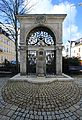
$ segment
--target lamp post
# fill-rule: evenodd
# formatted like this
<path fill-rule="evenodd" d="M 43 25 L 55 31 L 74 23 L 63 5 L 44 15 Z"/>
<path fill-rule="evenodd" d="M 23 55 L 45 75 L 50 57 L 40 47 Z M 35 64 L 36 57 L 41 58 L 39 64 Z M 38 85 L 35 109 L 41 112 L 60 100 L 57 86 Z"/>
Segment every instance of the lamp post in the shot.
<path fill-rule="evenodd" d="M 70 27 L 70 58 L 71 56 L 71 25 Z M 74 4 L 70 6 L 70 26 L 71 24 L 71 9 L 73 6 L 77 6 L 78 5 L 74 5 Z M 82 2 L 77 4 L 80 6 L 82 6 Z"/>
<path fill-rule="evenodd" d="M 70 5 L 70 16 L 69 23 L 70 25 L 69 29 L 70 35 L 70 39 L 69 43 L 70 41 L 70 47 L 69 48 L 70 52 L 69 50 L 69 55 L 71 58 L 71 8 L 75 6 L 76 5 Z"/>

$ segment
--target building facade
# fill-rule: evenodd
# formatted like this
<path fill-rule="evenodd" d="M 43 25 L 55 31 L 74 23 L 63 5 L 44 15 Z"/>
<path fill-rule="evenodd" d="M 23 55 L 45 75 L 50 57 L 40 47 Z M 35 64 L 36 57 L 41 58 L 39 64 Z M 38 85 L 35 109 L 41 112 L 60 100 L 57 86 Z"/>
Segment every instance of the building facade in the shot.
<path fill-rule="evenodd" d="M 7 33 L 0 27 L 0 63 L 3 63 L 6 58 L 9 62 L 10 61 L 15 60 L 15 42 L 13 41 L 9 38 L 9 34 Z"/>
<path fill-rule="evenodd" d="M 82 65 L 82 38 L 80 38 L 74 41 L 71 41 L 71 56 L 70 55 L 70 42 L 68 41 L 66 45 L 64 46 L 64 50 L 63 54 L 64 52 L 63 56 L 65 57 L 76 57 L 80 59 Z"/>
<path fill-rule="evenodd" d="M 72 51 L 71 55 L 73 56 L 71 57 L 78 57 L 80 60 L 82 65 L 82 38 L 81 38 L 77 40 L 72 44 L 72 50 L 70 51 Z"/>

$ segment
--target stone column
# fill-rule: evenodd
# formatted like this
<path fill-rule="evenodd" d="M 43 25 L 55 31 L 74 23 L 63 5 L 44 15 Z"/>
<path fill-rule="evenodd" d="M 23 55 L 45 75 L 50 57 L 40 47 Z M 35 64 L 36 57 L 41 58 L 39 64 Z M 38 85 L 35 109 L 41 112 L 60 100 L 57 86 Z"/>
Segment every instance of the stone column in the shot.
<path fill-rule="evenodd" d="M 26 58 L 27 58 L 26 55 L 26 50 L 24 49 L 20 49 L 20 75 L 26 75 L 27 74 L 26 71 L 26 61 L 27 63 Z"/>
<path fill-rule="evenodd" d="M 62 73 L 62 45 L 57 45 L 56 54 L 56 73 L 57 75 L 61 75 Z"/>
<path fill-rule="evenodd" d="M 26 29 L 23 21 L 21 22 L 20 33 L 20 47 L 19 45 L 20 49 L 20 75 L 26 75 L 27 74 L 26 71 L 26 66 L 27 68 L 26 63 L 27 65 L 26 57 L 27 53 L 26 55 L 26 38 L 25 37 L 26 33 Z M 22 19 L 21 18 L 21 20 L 22 20 Z"/>

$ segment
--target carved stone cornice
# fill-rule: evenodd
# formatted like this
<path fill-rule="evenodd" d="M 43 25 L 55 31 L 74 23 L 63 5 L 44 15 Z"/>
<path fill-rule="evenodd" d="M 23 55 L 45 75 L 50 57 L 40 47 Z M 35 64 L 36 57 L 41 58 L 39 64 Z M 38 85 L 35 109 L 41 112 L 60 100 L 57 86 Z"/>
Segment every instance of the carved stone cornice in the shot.
<path fill-rule="evenodd" d="M 35 23 L 40 23 L 38 24 L 46 23 L 46 16 L 44 15 L 37 15 L 35 18 Z"/>
<path fill-rule="evenodd" d="M 41 47 L 36 46 L 32 47 L 34 46 L 29 46 L 29 47 L 25 45 L 21 45 L 20 47 L 19 45 L 19 50 L 25 51 L 26 50 L 39 50 L 37 49 Z M 49 50 L 51 49 L 52 50 L 51 48 L 53 47 L 53 50 L 57 50 L 62 51 L 63 47 L 62 45 L 54 45 L 56 46 L 48 47 L 49 46 L 42 47 L 40 48 L 44 48 L 46 50 L 50 49 Z"/>
<path fill-rule="evenodd" d="M 27 44 L 24 42 L 20 42 L 20 44 L 19 42 L 20 46 L 25 46 Z"/>
<path fill-rule="evenodd" d="M 26 51 L 24 50 L 28 50 L 27 46 L 23 45 L 24 46 L 19 46 L 19 50 Z"/>
<path fill-rule="evenodd" d="M 63 47 L 63 45 L 56 45 L 56 50 L 62 51 Z"/>

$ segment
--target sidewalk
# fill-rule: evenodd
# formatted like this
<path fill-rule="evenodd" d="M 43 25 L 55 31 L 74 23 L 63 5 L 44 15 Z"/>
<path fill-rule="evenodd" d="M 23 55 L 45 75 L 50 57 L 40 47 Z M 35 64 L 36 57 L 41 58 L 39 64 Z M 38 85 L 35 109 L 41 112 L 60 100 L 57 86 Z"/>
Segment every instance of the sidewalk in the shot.
<path fill-rule="evenodd" d="M 50 83 L 32 83 L 25 81 L 12 81 L 8 79 L 10 78 L 0 78 L 0 120 L 82 120 L 82 92 L 79 91 L 82 89 L 82 77 L 80 76 L 81 77 L 76 77 L 74 78 L 74 82 L 72 81 L 65 81 L 67 82 L 61 81 L 53 81 Z M 7 80 L 9 82 L 6 84 Z M 2 88 L 3 86 L 3 90 Z M 3 95 L 3 99 L 2 97 Z M 4 101 L 5 99 L 5 103 Z"/>

